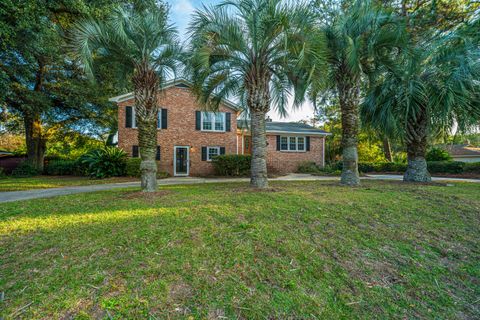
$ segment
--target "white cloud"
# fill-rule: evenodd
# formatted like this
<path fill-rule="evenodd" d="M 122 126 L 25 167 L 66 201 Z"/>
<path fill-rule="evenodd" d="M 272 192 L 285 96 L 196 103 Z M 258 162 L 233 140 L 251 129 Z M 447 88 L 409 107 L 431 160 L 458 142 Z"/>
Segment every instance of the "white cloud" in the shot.
<path fill-rule="evenodd" d="M 192 13 L 194 11 L 194 7 L 193 6 L 189 0 L 177 0 L 179 1 L 174 1 L 172 5 L 172 10 L 174 14 L 184 15 L 188 15 Z"/>

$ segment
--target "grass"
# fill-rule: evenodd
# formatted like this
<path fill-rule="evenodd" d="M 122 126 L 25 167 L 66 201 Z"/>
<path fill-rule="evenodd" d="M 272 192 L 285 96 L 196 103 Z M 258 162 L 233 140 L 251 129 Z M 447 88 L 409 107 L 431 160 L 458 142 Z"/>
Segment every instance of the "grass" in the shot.
<path fill-rule="evenodd" d="M 18 178 L 9 177 L 0 179 L 0 192 L 13 191 L 21 191 L 34 189 L 55 188 L 70 186 L 76 186 L 100 184 L 121 182 L 138 181 L 138 178 L 124 177 L 115 177 L 104 179 L 93 179 L 86 177 L 62 176 L 34 176 L 36 177 Z"/>
<path fill-rule="evenodd" d="M 365 181 L 359 188 L 340 187 L 335 182 L 312 182 L 274 182 L 270 191 L 252 192 L 242 183 L 232 183 L 162 187 L 156 195 L 146 195 L 132 190 L 110 191 L 4 204 L 0 204 L 0 293 L 4 291 L 4 301 L 0 303 L 0 316 L 5 318 L 146 319 L 213 319 L 217 318 L 274 319 L 320 318 L 325 319 L 379 319 L 392 318 L 480 319 L 480 184 L 430 185 L 415 185 L 396 182 Z"/>

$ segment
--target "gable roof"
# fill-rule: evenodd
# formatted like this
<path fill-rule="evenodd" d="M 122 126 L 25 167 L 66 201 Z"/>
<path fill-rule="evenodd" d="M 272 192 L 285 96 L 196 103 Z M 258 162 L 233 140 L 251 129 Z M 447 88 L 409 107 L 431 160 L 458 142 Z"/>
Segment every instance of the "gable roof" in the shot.
<path fill-rule="evenodd" d="M 174 86 L 182 88 L 188 88 L 188 89 L 193 85 L 191 82 L 184 78 L 175 78 L 177 79 L 173 79 L 166 82 L 162 89 L 166 89 Z M 129 92 L 129 93 L 124 94 L 110 98 L 109 101 L 117 103 L 132 99 L 134 97 L 134 93 L 133 92 Z M 223 103 L 228 107 L 236 111 L 240 111 L 242 108 L 237 104 L 227 99 L 222 99 L 222 103 Z"/>
<path fill-rule="evenodd" d="M 447 145 L 443 146 L 443 150 L 444 149 L 452 156 L 459 156 L 476 157 L 480 157 L 480 148 L 473 147 L 468 145 L 469 144 L 459 144 L 457 145 Z"/>
<path fill-rule="evenodd" d="M 321 135 L 330 135 L 332 134 L 322 130 L 314 127 L 307 124 L 294 122 L 278 122 L 266 121 L 266 133 L 279 133 L 298 134 Z M 240 118 L 237 122 L 237 127 L 240 129 L 249 129 L 250 124 L 248 120 L 240 120 Z"/>

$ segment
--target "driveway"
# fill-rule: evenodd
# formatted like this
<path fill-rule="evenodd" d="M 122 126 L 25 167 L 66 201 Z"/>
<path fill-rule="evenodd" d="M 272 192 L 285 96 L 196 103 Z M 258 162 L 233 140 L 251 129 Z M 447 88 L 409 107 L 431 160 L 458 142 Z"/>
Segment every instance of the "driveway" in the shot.
<path fill-rule="evenodd" d="M 74 194 L 133 187 L 140 187 L 140 182 L 126 182 L 120 183 L 80 186 L 67 187 L 44 189 L 38 189 L 23 191 L 0 192 L 0 203 L 51 197 Z M 248 182 L 250 178 L 204 178 L 188 177 L 176 178 L 171 178 L 158 180 L 158 185 L 179 185 L 209 183 L 230 182 Z M 270 179 L 270 181 L 334 181 L 339 180 L 339 176 L 315 176 L 308 174 L 292 174 L 284 176 Z M 402 175 L 369 175 L 361 179 L 382 180 L 402 180 Z M 443 178 L 433 177 L 432 181 L 467 182 L 480 183 L 480 179 Z"/>

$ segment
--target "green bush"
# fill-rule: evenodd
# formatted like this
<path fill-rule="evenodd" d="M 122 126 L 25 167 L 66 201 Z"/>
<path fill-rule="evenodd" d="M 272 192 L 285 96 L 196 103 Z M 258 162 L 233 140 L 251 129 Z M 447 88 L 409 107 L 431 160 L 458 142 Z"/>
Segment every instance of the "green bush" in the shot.
<path fill-rule="evenodd" d="M 449 153 L 446 151 L 440 148 L 433 147 L 427 152 L 426 156 L 426 160 L 429 161 L 449 161 L 452 159 Z"/>
<path fill-rule="evenodd" d="M 480 162 L 475 162 L 471 163 L 465 163 L 463 168 L 464 172 L 472 173 L 476 173 L 480 174 Z"/>
<path fill-rule="evenodd" d="M 428 171 L 431 173 L 462 173 L 465 163 L 456 161 L 428 161 L 427 164 Z"/>
<path fill-rule="evenodd" d="M 251 156 L 247 155 L 221 155 L 215 157 L 212 161 L 217 175 L 226 176 L 244 176 L 249 174 L 251 162 Z"/>
<path fill-rule="evenodd" d="M 80 158 L 80 162 L 86 166 L 86 171 L 89 176 L 100 179 L 115 176 L 120 176 L 125 175 L 127 155 L 123 150 L 115 147 L 104 147 L 99 149 L 95 149 L 85 154 Z"/>
<path fill-rule="evenodd" d="M 38 170 L 27 160 L 22 162 L 12 171 L 12 176 L 15 177 L 28 177 L 35 176 L 39 174 Z"/>
<path fill-rule="evenodd" d="M 85 165 L 81 161 L 77 160 L 66 160 L 57 159 L 53 160 L 46 161 L 44 172 L 47 175 L 70 175 L 81 176 L 86 174 Z"/>
<path fill-rule="evenodd" d="M 140 168 L 141 158 L 128 158 L 126 161 L 126 166 L 125 175 L 131 177 L 140 177 L 141 173 Z M 161 179 L 169 177 L 168 173 L 163 171 L 157 170 L 157 178 Z M 157 161 L 157 168 L 158 170 L 158 164 L 161 163 Z"/>
<path fill-rule="evenodd" d="M 305 161 L 305 162 L 300 163 L 297 169 L 297 172 L 300 173 L 317 173 L 321 171 L 321 169 L 313 162 L 309 161 Z"/>
<path fill-rule="evenodd" d="M 6 174 L 3 167 L 0 167 L 0 179 L 5 178 L 6 178 Z"/>
<path fill-rule="evenodd" d="M 134 177 L 140 177 L 141 175 L 140 167 L 141 159 L 142 158 L 128 158 L 126 161 L 126 170 L 125 172 L 127 176 Z"/>

